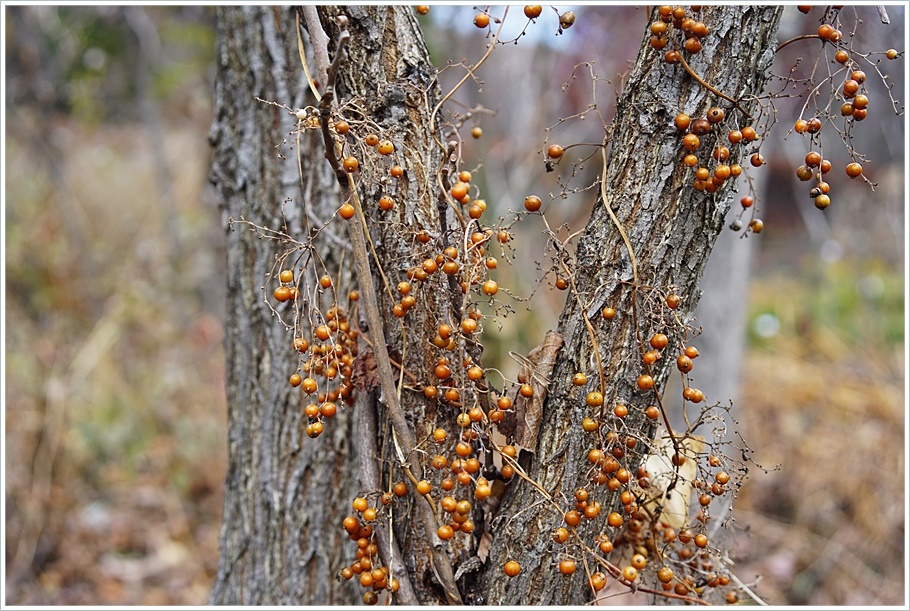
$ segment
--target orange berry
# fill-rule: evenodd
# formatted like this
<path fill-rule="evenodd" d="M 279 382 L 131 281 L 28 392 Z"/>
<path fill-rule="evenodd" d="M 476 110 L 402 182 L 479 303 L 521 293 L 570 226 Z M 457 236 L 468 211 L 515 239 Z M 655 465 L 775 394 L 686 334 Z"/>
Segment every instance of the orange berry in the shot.
<path fill-rule="evenodd" d="M 706 114 L 707 120 L 711 123 L 717 123 L 722 122 L 725 116 L 725 112 L 722 108 L 718 107 L 711 107 Z"/>
<path fill-rule="evenodd" d="M 695 134 L 686 134 L 683 139 L 683 145 L 685 149 L 689 151 L 693 151 L 697 150 L 700 144 L 699 138 Z"/>
<path fill-rule="evenodd" d="M 348 220 L 352 218 L 355 214 L 355 209 L 353 205 L 346 201 L 339 209 L 339 214 L 343 219 Z"/>
<path fill-rule="evenodd" d="M 846 173 L 851 179 L 858 177 L 862 174 L 863 170 L 862 165 L 856 162 L 852 162 L 846 166 Z"/>
<path fill-rule="evenodd" d="M 467 195 L 469 187 L 468 184 L 463 182 L 459 180 L 450 188 L 450 193 L 454 200 L 459 200 L 459 201 Z"/>
<path fill-rule="evenodd" d="M 637 382 L 638 387 L 642 390 L 649 390 L 654 387 L 654 382 L 653 377 L 647 374 L 644 374 L 638 377 Z"/>
<path fill-rule="evenodd" d="M 437 530 L 437 536 L 444 541 L 447 541 L 453 538 L 454 534 L 454 529 L 449 525 L 441 525 Z"/>
<path fill-rule="evenodd" d="M 669 340 L 667 336 L 661 333 L 656 333 L 651 337 L 650 341 L 650 345 L 654 348 L 660 350 L 664 348 L 668 345 Z"/>
<path fill-rule="evenodd" d="M 569 575 L 574 573 L 576 569 L 576 561 L 572 559 L 562 559 L 559 564 L 559 570 L 562 574 Z"/>
<path fill-rule="evenodd" d="M 352 173 L 356 172 L 359 168 L 359 162 L 355 157 L 349 156 L 344 159 L 342 164 L 344 171 L 348 173 Z"/>
<path fill-rule="evenodd" d="M 601 572 L 595 572 L 590 576 L 589 583 L 592 588 L 595 592 L 599 592 L 606 586 L 607 582 L 607 578 L 605 574 Z"/>

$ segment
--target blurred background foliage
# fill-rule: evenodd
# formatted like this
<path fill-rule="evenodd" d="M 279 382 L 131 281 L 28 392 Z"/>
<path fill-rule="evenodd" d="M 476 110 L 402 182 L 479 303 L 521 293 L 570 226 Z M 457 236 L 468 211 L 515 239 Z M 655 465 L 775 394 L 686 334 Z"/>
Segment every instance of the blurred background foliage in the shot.
<path fill-rule="evenodd" d="M 214 16 L 208 7 L 52 7 L 6 6 L 5 243 L 6 604 L 203 604 L 215 573 L 226 449 L 222 338 L 223 223 L 207 185 L 214 62 Z M 774 604 L 898 604 L 904 596 L 905 219 L 904 122 L 883 104 L 856 131 L 856 146 L 871 158 L 865 173 L 879 185 L 875 190 L 839 175 L 831 180 L 835 203 L 823 214 L 814 209 L 793 174 L 804 147 L 782 137 L 803 102 L 790 99 L 777 103 L 780 124 L 762 152 L 770 162 L 758 184 L 766 228 L 763 234 L 734 242 L 749 249 L 749 263 L 706 283 L 703 301 L 740 314 L 743 324 L 702 345 L 697 379 L 710 398 L 735 400 L 734 415 L 757 462 L 737 504 L 736 562 L 744 581 L 760 580 L 755 591 Z M 549 12 L 514 45 L 499 48 L 453 103 L 484 131 L 482 139 L 465 141 L 466 158 L 494 218 L 519 208 L 526 193 L 541 194 L 550 225 L 565 234 L 584 225 L 590 212 L 591 190 L 567 194 L 543 165 L 545 143 L 601 142 L 604 129 L 591 104 L 609 121 L 622 74 L 635 56 L 647 20 L 644 7 L 576 7 L 577 25 L 560 35 Z M 487 362 L 513 376 L 517 370 L 507 351 L 526 353 L 556 322 L 566 294 L 554 290 L 538 218 L 516 225 L 515 265 L 499 265 L 498 282 L 517 297 L 499 332 L 485 337 Z M 471 7 L 434 7 L 423 22 L 444 90 L 464 74 L 461 61 L 475 61 L 485 34 L 472 26 Z M 855 44 L 899 48 L 904 38 L 904 7 L 889 7 L 892 25 L 882 26 L 870 5 Z M 801 16 L 792 6 L 786 14 L 781 39 L 817 28 L 822 10 Z M 783 75 L 808 48 L 790 44 L 774 70 Z M 903 58 L 885 67 L 901 98 L 906 70 Z M 579 167 L 572 187 L 593 184 L 596 167 Z M 830 150 L 836 168 L 846 163 L 847 151 Z M 721 322 L 699 313 L 707 334 Z M 734 347 L 748 343 L 742 359 Z"/>

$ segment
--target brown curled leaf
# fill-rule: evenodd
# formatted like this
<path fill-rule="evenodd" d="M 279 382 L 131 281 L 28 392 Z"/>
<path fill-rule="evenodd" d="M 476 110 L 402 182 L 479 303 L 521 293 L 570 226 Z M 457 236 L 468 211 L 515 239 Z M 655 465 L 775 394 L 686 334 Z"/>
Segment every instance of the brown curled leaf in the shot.
<path fill-rule="evenodd" d="M 543 408 L 552 371 L 556 363 L 556 358 L 564 343 L 563 337 L 558 332 L 548 331 L 542 343 L 532 350 L 524 361 L 518 376 L 518 382 L 530 384 L 533 390 L 532 397 L 526 398 L 517 394 L 515 401 L 515 414 L 516 418 L 514 438 L 515 444 L 531 452 L 536 451 L 539 429 L 543 414 Z"/>

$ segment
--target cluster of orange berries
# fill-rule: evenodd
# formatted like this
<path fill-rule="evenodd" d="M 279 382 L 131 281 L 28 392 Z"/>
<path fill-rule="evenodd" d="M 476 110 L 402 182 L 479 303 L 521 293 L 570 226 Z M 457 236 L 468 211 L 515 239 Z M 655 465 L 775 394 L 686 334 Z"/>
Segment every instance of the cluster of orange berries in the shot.
<path fill-rule="evenodd" d="M 835 90 L 832 95 L 839 97 L 841 101 L 840 114 L 850 123 L 864 120 L 868 114 L 869 97 L 865 91 L 866 73 L 858 68 L 847 49 L 839 48 L 835 52 L 833 58 L 835 62 L 847 68 L 849 72 L 839 91 Z M 831 170 L 831 164 L 828 160 L 822 159 L 820 153 L 811 149 L 805 158 L 805 164 L 797 168 L 797 177 L 802 181 L 815 181 L 814 185 L 808 193 L 817 208 L 824 210 L 830 205 L 829 185 L 822 177 Z M 810 134 L 812 144 L 820 143 L 822 122 L 817 116 L 807 120 L 800 119 L 795 122 L 794 129 L 798 134 Z M 843 40 L 843 33 L 833 25 L 824 22 L 817 28 L 817 34 L 820 39 L 835 46 Z M 863 175 L 863 166 L 854 160 L 845 167 L 846 173 L 852 180 Z M 895 49 L 889 49 L 883 54 L 889 59 L 896 59 L 899 54 Z M 808 13 L 813 7 L 807 5 L 798 7 L 801 12 Z"/>
<path fill-rule="evenodd" d="M 739 177 L 743 170 L 740 164 L 732 161 L 735 157 L 736 148 L 758 140 L 758 135 L 753 127 L 747 125 L 740 128 L 735 127 L 726 131 L 726 139 L 717 133 L 726 117 L 724 109 L 715 106 L 708 109 L 705 116 L 693 120 L 687 113 L 680 113 L 675 116 L 674 125 L 678 132 L 683 135 L 681 143 L 686 153 L 682 161 L 686 166 L 695 170 L 692 186 L 697 190 L 714 194 L 727 179 Z M 713 137 L 716 143 L 709 158 L 713 159 L 713 168 L 709 169 L 710 162 L 706 153 L 699 159 L 699 152 L 710 148 L 702 146 L 702 140 Z M 758 167 L 764 165 L 764 157 L 756 151 L 750 158 L 751 166 Z"/>
<path fill-rule="evenodd" d="M 476 529 L 470 514 L 474 507 L 468 496 L 472 496 L 477 501 L 484 501 L 493 494 L 494 484 L 481 474 L 482 463 L 476 454 L 474 443 L 480 436 L 476 430 L 469 428 L 470 424 L 481 421 L 472 412 L 476 410 L 483 416 L 483 411 L 475 407 L 467 418 L 459 418 L 459 424 L 462 428 L 460 439 L 453 448 L 454 457 L 441 451 L 432 456 L 429 465 L 435 474 L 416 483 L 416 492 L 430 499 L 442 510 L 438 514 L 439 523 L 436 534 L 443 541 L 451 541 L 458 533 L 471 534 Z M 513 463 L 518 453 L 516 446 L 506 445 L 496 449 L 504 461 L 500 474 L 505 481 L 514 475 Z M 442 428 L 436 428 L 430 437 L 430 441 L 439 447 L 448 440 L 448 432 Z M 407 492 L 402 482 L 392 487 L 394 495 L 403 495 Z"/>
<path fill-rule="evenodd" d="M 621 546 L 627 546 L 636 551 L 620 571 L 620 576 L 628 583 L 636 581 L 640 574 L 654 564 L 648 558 L 659 558 L 661 566 L 656 571 L 657 579 L 664 591 L 672 591 L 681 596 L 699 596 L 708 588 L 726 587 L 731 583 L 729 575 L 714 572 L 714 565 L 708 550 L 709 538 L 704 532 L 695 532 L 689 527 L 678 532 L 662 519 L 652 524 L 652 518 L 638 506 L 639 497 L 625 484 L 631 479 L 630 473 L 617 466 L 614 457 L 604 457 L 603 452 L 595 449 L 588 452 L 588 461 L 598 465 L 614 465 L 616 485 L 609 488 L 612 492 L 620 492 L 621 511 L 612 512 L 607 516 L 606 523 L 610 530 L 596 535 L 594 545 L 605 557 Z M 564 525 L 554 529 L 550 535 L 556 545 L 569 545 L 572 534 L 584 519 L 593 520 L 602 512 L 602 505 L 587 488 L 580 488 L 574 492 L 575 507 L 563 515 Z M 708 507 L 713 496 L 722 495 L 731 479 L 727 472 L 720 470 L 715 473 L 712 486 L 697 481 L 696 486 L 710 490 L 698 497 L 701 507 Z M 557 565 L 561 574 L 570 575 L 576 571 L 577 561 L 569 556 L 563 556 Z M 596 593 L 607 585 L 607 576 L 600 571 L 590 574 L 589 584 Z M 640 490 L 647 490 L 650 486 L 647 470 L 640 466 L 635 474 Z M 503 567 L 505 574 L 511 578 L 521 573 L 521 565 L 513 560 L 508 560 Z M 731 591 L 726 594 L 727 602 L 732 604 L 738 600 L 738 595 Z M 712 454 L 709 458 L 709 465 L 719 466 L 722 460 Z M 696 517 L 698 523 L 703 524 L 708 520 L 703 510 Z M 678 576 L 668 563 L 682 567 L 684 575 Z"/>
<path fill-rule="evenodd" d="M 467 208 L 468 216 L 473 219 L 479 219 L 486 210 L 487 206 L 486 202 L 482 199 L 472 199 L 470 192 L 471 183 L 473 176 L 468 170 L 462 170 L 454 177 L 457 179 L 452 185 L 450 189 L 450 194 L 454 201 Z"/>
<path fill-rule="evenodd" d="M 305 405 L 304 412 L 308 419 L 306 434 L 312 438 L 318 437 L 324 430 L 326 420 L 331 419 L 337 412 L 337 404 L 339 400 L 347 402 L 353 398 L 354 386 L 352 381 L 353 363 L 358 353 L 357 330 L 352 328 L 345 310 L 334 304 L 321 314 L 324 321 L 312 330 L 313 342 L 300 335 L 294 338 L 293 346 L 300 356 L 299 370 L 290 376 L 289 383 L 294 387 L 300 387 L 306 398 L 315 400 Z M 352 303 L 360 299 L 358 291 L 351 291 L 348 297 Z M 322 379 L 322 391 L 317 377 Z"/>
<path fill-rule="evenodd" d="M 294 284 L 294 274 L 292 270 L 282 270 L 279 274 L 279 280 L 280 284 L 273 292 L 273 296 L 277 301 L 282 303 L 296 300 L 299 295 L 299 289 Z"/>
<path fill-rule="evenodd" d="M 488 230 L 472 232 L 466 256 L 462 256 L 461 252 L 457 246 L 448 246 L 434 256 L 427 256 L 419 265 L 409 268 L 406 273 L 407 280 L 399 283 L 397 289 L 401 299 L 392 310 L 396 317 L 403 317 L 414 304 L 413 287 L 411 283 L 421 283 L 427 281 L 436 271 L 442 271 L 446 276 L 455 277 L 463 294 L 467 294 L 473 287 L 479 287 L 482 294 L 489 299 L 499 292 L 499 284 L 488 276 L 490 272 L 498 267 L 498 260 L 487 253 L 487 244 L 493 239 L 494 231 Z M 481 319 L 480 312 L 476 310 L 470 310 L 461 324 L 461 330 L 467 336 L 477 330 L 477 322 Z M 418 243 L 426 244 L 433 238 L 426 232 L 422 231 L 416 235 Z M 501 244 L 507 242 L 511 237 L 508 232 L 500 231 L 497 238 Z"/>
<path fill-rule="evenodd" d="M 357 550 L 354 562 L 340 571 L 340 576 L 346 580 L 350 580 L 356 576 L 361 586 L 367 590 L 362 597 L 364 604 L 373 605 L 379 601 L 379 592 L 386 591 L 393 593 L 398 591 L 400 587 L 398 579 L 390 576 L 389 568 L 381 564 L 378 547 L 375 538 L 373 524 L 380 515 L 381 509 L 371 506 L 367 498 L 359 497 L 352 501 L 353 514 L 344 518 L 342 525 L 351 540 L 356 542 Z M 383 507 L 391 505 L 396 499 L 407 495 L 407 486 L 401 481 L 392 486 L 392 491 L 381 494 L 379 499 Z"/>
<path fill-rule="evenodd" d="M 462 392 L 463 388 L 452 370 L 450 358 L 444 356 L 439 356 L 432 374 L 437 382 L 424 385 L 422 392 L 427 399 L 438 399 L 457 407 L 462 407 Z M 452 333 L 450 324 L 444 323 L 439 326 L 439 333 L 433 341 L 434 345 L 445 350 L 452 350 L 456 347 L 457 343 Z M 482 367 L 474 363 L 469 355 L 462 362 L 465 377 L 473 384 L 479 383 L 483 380 L 485 373 Z M 476 406 L 461 415 L 457 423 L 462 426 L 467 426 L 472 422 L 482 422 L 486 416 L 482 409 Z M 466 335 L 473 333 L 472 329 L 476 329 L 476 322 L 474 318 L 468 317 L 462 323 L 462 333 Z"/>
<path fill-rule="evenodd" d="M 617 495 L 622 507 L 606 516 L 608 531 L 600 533 L 594 542 L 596 549 L 606 556 L 621 545 L 636 550 L 618 575 L 627 583 L 631 583 L 658 558 L 662 566 L 656 569 L 656 576 L 664 591 L 690 596 L 700 596 L 706 588 L 729 586 L 730 576 L 712 573 L 713 567 L 708 549 L 709 539 L 705 533 L 685 529 L 678 533 L 664 520 L 657 517 L 640 505 L 652 488 L 651 475 L 643 463 L 636 468 L 627 466 L 641 459 L 647 444 L 633 435 L 626 434 L 618 423 L 630 415 L 635 406 L 617 403 L 610 412 L 617 427 L 603 421 L 595 414 L 583 418 L 581 425 L 586 433 L 598 435 L 598 444 L 586 452 L 590 487 L 577 489 L 574 494 L 574 506 L 562 514 L 563 524 L 553 530 L 552 539 L 558 545 L 568 544 L 576 528 L 585 520 L 594 520 L 603 513 L 604 503 L 595 497 L 597 491 L 605 488 L 604 495 Z M 671 343 L 666 333 L 652 333 L 642 358 L 647 372 L 638 377 L 637 386 L 642 391 L 652 390 L 655 382 L 649 372 Z M 726 493 L 731 477 L 726 471 L 717 470 L 710 485 L 704 481 L 694 481 L 701 510 L 696 519 L 704 524 L 708 519 L 705 511 L 715 497 Z M 676 358 L 676 367 L 687 379 L 700 352 L 693 346 L 682 346 Z M 591 409 L 600 410 L 604 403 L 604 394 L 598 390 L 592 390 L 585 395 L 585 402 Z M 577 561 L 567 553 L 559 559 L 558 570 L 567 576 L 575 572 Z M 682 398 L 693 403 L 703 403 L 705 394 L 685 383 Z M 602 590 L 608 582 L 607 576 L 600 571 L 589 574 L 589 584 L 595 592 Z M 663 300 L 669 311 L 679 309 L 684 298 L 671 291 Z M 507 576 L 520 574 L 521 566 L 511 559 L 502 567 Z M 583 371 L 572 375 L 572 385 L 582 387 L 588 383 L 588 377 Z M 650 405 L 643 410 L 648 420 L 657 420 L 660 414 L 658 406 Z M 608 305 L 601 313 L 605 321 L 613 320 L 618 312 Z M 673 463 L 679 465 L 693 459 L 681 453 L 673 456 Z M 707 463 L 714 468 L 722 466 L 721 458 L 711 455 Z M 683 566 L 682 576 L 677 576 L 668 564 Z M 727 592 L 727 602 L 736 602 L 738 595 L 734 592 Z"/>
<path fill-rule="evenodd" d="M 664 591 L 671 591 L 681 596 L 701 596 L 707 588 L 722 588 L 730 585 L 731 580 L 728 574 L 715 572 L 714 562 L 705 551 L 709 544 L 709 538 L 703 533 L 695 533 L 690 529 L 684 529 L 678 532 L 664 522 L 658 521 L 654 533 L 641 539 L 639 544 L 651 552 L 655 544 L 660 545 L 665 558 L 672 558 L 683 568 L 693 569 L 688 574 L 680 576 L 669 566 L 663 565 L 657 572 L 657 578 Z M 733 604 L 739 600 L 736 591 L 730 590 L 725 595 L 726 602 Z"/>
<path fill-rule="evenodd" d="M 381 157 L 388 158 L 395 152 L 396 148 L 393 142 L 388 139 L 382 139 L 374 133 L 369 133 L 361 139 L 367 150 L 373 149 Z M 360 162 L 354 155 L 348 155 L 342 159 L 342 167 L 345 172 L 353 174 L 360 170 Z M 387 212 L 394 209 L 396 202 L 390 194 L 384 193 L 379 197 L 378 204 L 379 209 Z M 346 220 L 353 218 L 356 209 L 350 202 L 345 202 L 339 209 L 339 216 Z M 334 123 L 335 133 L 343 138 L 350 132 L 350 126 L 348 122 L 342 119 Z M 398 179 L 404 177 L 404 170 L 400 165 L 392 163 L 388 169 L 388 175 L 393 179 Z"/>
<path fill-rule="evenodd" d="M 830 186 L 823 178 L 832 168 L 831 162 L 823 158 L 820 152 L 810 149 L 805 158 L 805 163 L 797 168 L 796 173 L 798 179 L 805 182 L 814 180 L 814 184 L 808 193 L 817 208 L 824 210 L 830 205 Z M 849 77 L 843 84 L 840 94 L 845 100 L 841 107 L 841 115 L 852 121 L 862 121 L 866 116 L 869 99 L 862 90 L 867 76 L 862 70 L 851 70 Z M 799 134 L 810 136 L 810 145 L 820 143 L 823 124 L 817 116 L 806 120 L 801 118 L 794 123 L 794 131 Z M 861 164 L 855 161 L 848 164 L 844 169 L 847 176 L 854 179 L 862 175 L 863 169 Z M 842 64 L 850 60 L 846 51 L 840 50 L 835 54 L 835 60 Z"/>
<path fill-rule="evenodd" d="M 682 47 L 690 54 L 696 54 L 702 50 L 702 40 L 708 35 L 710 31 L 707 25 L 689 16 L 685 8 L 680 6 L 663 5 L 658 8 L 659 20 L 650 24 L 650 46 L 656 50 L 662 50 L 667 47 L 670 42 L 673 31 L 681 32 L 683 36 Z M 679 63 L 681 57 L 679 49 L 675 47 L 666 51 L 664 58 L 666 62 L 672 64 Z M 701 6 L 692 6 L 691 9 L 694 14 L 700 11 Z"/>
<path fill-rule="evenodd" d="M 465 428 L 462 432 L 461 440 L 454 446 L 454 457 L 438 453 L 431 459 L 430 466 L 438 474 L 432 477 L 436 483 L 427 478 L 417 483 L 417 493 L 433 498 L 442 511 L 437 514 L 440 521 L 436 535 L 443 541 L 450 541 L 459 533 L 469 534 L 474 532 L 475 526 L 471 516 L 473 505 L 467 496 L 471 494 L 476 501 L 484 501 L 493 494 L 493 483 L 480 474 L 482 466 L 480 461 L 475 455 L 475 450 L 472 440 L 479 439 L 479 434 L 474 430 Z M 444 443 L 448 436 L 446 429 L 438 428 L 432 433 L 432 441 L 438 444 Z M 505 446 L 498 451 L 503 455 L 514 458 L 517 454 L 517 449 L 513 446 Z M 479 422 L 472 418 L 469 422 Z"/>

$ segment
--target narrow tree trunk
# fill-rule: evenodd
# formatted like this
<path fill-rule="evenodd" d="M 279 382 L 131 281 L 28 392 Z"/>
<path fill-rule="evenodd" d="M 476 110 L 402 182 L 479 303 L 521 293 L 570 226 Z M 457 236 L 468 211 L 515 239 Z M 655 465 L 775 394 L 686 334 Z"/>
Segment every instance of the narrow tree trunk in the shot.
<path fill-rule="evenodd" d="M 606 203 L 599 197 L 574 257 L 575 284 L 585 308 L 568 298 L 558 326 L 565 343 L 552 375 L 537 450 L 526 466 L 529 476 L 541 484 L 565 512 L 574 507 L 573 491 L 590 485 L 587 452 L 594 447 L 610 451 L 604 437 L 585 433 L 579 425 L 584 417 L 600 415 L 584 402 L 587 392 L 600 389 L 599 366 L 583 313 L 592 325 L 605 377 L 604 410 L 608 415 L 617 403 L 632 407 L 619 436 L 651 439 L 655 425 L 644 417 L 644 407 L 656 403 L 654 391 L 642 392 L 635 381 L 644 371 L 641 354 L 652 334 L 660 331 L 679 341 L 662 298 L 672 291 L 684 298 L 675 315 L 682 319 L 698 305 L 698 283 L 734 195 L 727 186 L 711 196 L 691 188 L 691 171 L 682 164 L 681 137 L 672 125 L 678 111 L 702 118 L 709 107 L 719 104 L 744 125 L 750 122 L 686 74 L 680 66 L 665 64 L 662 53 L 649 49 L 647 36 L 620 98 L 610 141 L 605 184 Z M 550 531 L 561 525 L 562 515 L 545 502 L 528 511 L 542 496 L 530 486 L 514 486 L 503 502 L 497 519 L 499 526 L 483 588 L 489 600 L 505 604 L 551 605 L 582 604 L 592 596 L 583 570 L 567 578 L 556 570 L 562 550 L 550 540 Z M 701 53 L 690 58 L 690 66 L 706 81 L 735 100 L 760 95 L 772 60 L 781 7 L 705 6 L 699 18 L 712 27 Z M 604 498 L 600 519 L 583 522 L 578 532 L 593 548 L 596 533 L 609 531 L 605 524 L 607 514 L 620 506 L 617 492 Z M 661 390 L 675 362 L 675 352 L 669 350 L 653 371 L 656 390 Z M 633 271 L 628 249 L 607 208 L 614 211 L 635 253 L 639 286 L 633 310 Z M 497 572 L 510 557 L 520 561 L 523 570 L 518 577 L 505 581 Z M 666 396 L 663 405 L 669 410 L 681 410 L 681 397 Z M 584 371 L 589 381 L 584 387 L 572 386 L 572 375 Z M 614 320 L 604 320 L 600 311 L 608 305 L 618 311 Z M 744 103 L 746 110 L 755 113 L 756 104 Z"/>
<path fill-rule="evenodd" d="M 457 152 L 434 130 L 440 121 L 433 111 L 440 96 L 412 8 L 345 6 L 317 10 L 332 60 L 343 28 L 350 34 L 335 83 L 319 82 L 336 88 L 336 115 L 350 122 L 351 133 L 334 139 L 361 162 L 350 194 L 345 173 L 332 171 L 320 129 L 307 129 L 288 110 L 318 105 L 308 87 L 298 56 L 295 12 L 288 8 L 244 7 L 218 10 L 218 67 L 212 179 L 222 200 L 228 243 L 227 389 L 229 404 L 229 459 L 221 539 L 222 556 L 211 602 L 222 604 L 350 604 L 362 590 L 336 576 L 355 560 L 356 547 L 340 526 L 355 496 L 364 496 L 381 514 L 369 527 L 377 534 L 378 558 L 402 583 L 396 601 L 416 604 L 473 603 L 565 604 L 586 602 L 590 593 L 581 576 L 559 577 L 549 534 L 562 514 L 517 476 L 508 484 L 501 506 L 477 503 L 470 515 L 476 529 L 444 543 L 436 535 L 439 490 L 433 508 L 413 489 L 417 479 L 440 479 L 426 465 L 434 453 L 455 457 L 456 416 L 476 402 L 489 414 L 487 383 L 467 382 L 464 361 L 481 359 L 482 349 L 469 333 L 447 352 L 430 344 L 441 322 L 458 329 L 468 310 L 456 277 L 437 272 L 411 285 L 416 304 L 402 319 L 391 315 L 407 274 L 448 247 L 458 247 L 461 266 L 471 263 L 463 250 L 472 232 L 459 224 L 444 194 L 456 166 Z M 600 200 L 569 264 L 603 362 L 606 404 L 647 405 L 653 398 L 634 389 L 641 367 L 638 341 L 667 323 L 658 303 L 672 284 L 685 299 L 678 313 L 682 317 L 698 303 L 698 281 L 730 200 L 726 189 L 711 198 L 690 189 L 671 119 L 676 112 L 702 113 L 719 100 L 647 46 L 647 40 L 622 96 L 611 138 L 605 191 L 637 258 L 636 314 L 633 318 L 632 264 L 623 238 Z M 601 386 L 591 337 L 576 300 L 571 298 L 559 323 L 566 344 L 554 372 L 536 454 L 522 459 L 530 476 L 564 509 L 573 490 L 586 482 L 585 452 L 599 442 L 581 432 L 585 393 Z M 781 10 L 708 6 L 702 11 L 713 32 L 691 66 L 716 88 L 739 100 L 760 92 Z M 358 355 L 351 378 L 357 400 L 343 400 L 317 440 L 303 434 L 308 420 L 300 408 L 314 400 L 288 384 L 288 376 L 307 360 L 292 349 L 295 334 L 312 339 L 312 328 L 327 318 L 332 307 L 345 311 L 358 334 Z M 361 262 L 354 238 L 366 227 L 368 262 L 383 322 L 367 325 L 366 302 L 349 302 L 347 292 L 358 287 L 352 270 Z M 464 391 L 458 400 L 427 398 L 426 386 L 442 385 L 434 374 L 439 355 L 450 358 L 453 386 Z M 301 276 L 298 304 L 272 300 L 278 268 L 291 267 Z M 381 390 L 373 365 L 384 358 L 377 342 L 385 343 L 394 369 L 396 398 Z M 335 216 L 340 204 L 355 193 L 364 214 L 346 222 Z M 385 157 L 362 141 L 373 132 L 393 141 L 396 153 Z M 379 496 L 400 481 L 408 482 L 409 496 L 381 506 Z M 644 439 L 653 432 L 638 410 L 627 420 L 629 431 Z M 526 567 L 517 578 L 505 579 L 501 567 L 511 557 Z M 477 555 L 481 534 L 492 534 L 492 548 L 485 562 Z M 410 432 L 392 434 L 397 403 Z M 588 386 L 572 387 L 569 381 L 577 370 L 588 373 Z M 427 441 L 437 426 L 451 432 L 443 444 Z M 281 324 L 292 319 L 295 306 L 305 313 L 297 330 Z M 393 210 L 379 211 L 376 202 L 385 194 L 396 200 Z M 605 304 L 620 312 L 609 324 L 598 316 Z M 659 389 L 668 375 L 669 358 L 654 373 Z M 599 533 L 606 511 L 583 532 Z M 389 177 L 392 163 L 405 168 L 402 178 Z M 318 276 L 332 277 L 332 288 L 319 288 Z"/>

